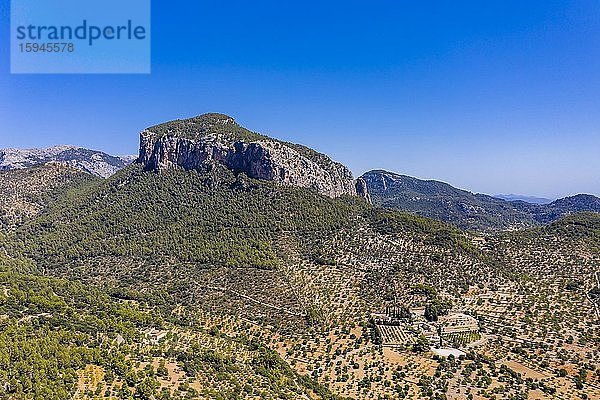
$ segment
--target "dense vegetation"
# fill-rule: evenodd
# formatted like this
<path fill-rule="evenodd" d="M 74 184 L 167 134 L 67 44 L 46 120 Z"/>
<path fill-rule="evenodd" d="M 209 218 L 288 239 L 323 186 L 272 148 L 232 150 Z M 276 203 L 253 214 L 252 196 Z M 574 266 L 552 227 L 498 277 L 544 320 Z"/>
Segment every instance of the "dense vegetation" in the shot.
<path fill-rule="evenodd" d="M 575 238 L 588 237 L 596 241 L 600 240 L 600 213 L 580 213 L 567 216 L 562 219 L 551 224 L 541 229 L 542 232 L 560 234 L 566 237 Z"/>
<path fill-rule="evenodd" d="M 174 120 L 150 127 L 148 130 L 159 136 L 174 134 L 178 137 L 192 139 L 197 139 L 205 135 L 211 135 L 222 136 L 233 141 L 237 140 L 250 141 L 269 139 L 268 137 L 251 131 L 239 125 L 230 117 L 226 115 L 217 113 L 208 113 L 191 118 L 180 120 Z"/>
<path fill-rule="evenodd" d="M 124 355 L 119 348 L 111 345 L 118 334 L 130 341 L 138 341 L 141 335 L 139 329 L 145 326 L 161 326 L 164 322 L 160 308 L 156 308 L 151 312 L 143 312 L 129 303 L 119 302 L 100 290 L 79 283 L 53 278 L 12 273 L 0 273 L 0 391 L 11 398 L 54 399 L 66 399 L 73 393 L 78 377 L 76 372 L 88 364 L 104 365 L 124 377 L 131 368 L 131 363 L 124 362 Z"/>
<path fill-rule="evenodd" d="M 125 258 L 155 265 L 190 263 L 196 266 L 250 267 L 274 270 L 287 256 L 290 242 L 302 243 L 300 252 L 319 263 L 331 263 L 321 250 L 322 243 L 342 229 L 355 229 L 362 218 L 377 232 L 384 234 L 411 234 L 426 244 L 476 253 L 467 234 L 440 222 L 400 212 L 370 207 L 357 197 L 332 199 L 309 190 L 250 179 L 244 174 L 235 174 L 222 166 L 205 173 L 172 169 L 160 173 L 144 172 L 139 164 L 133 164 L 107 180 L 92 180 L 72 185 L 36 217 L 0 238 L 0 244 L 12 258 L 38 267 L 38 271 L 50 272 L 62 266 L 93 262 L 115 265 L 114 258 Z"/>
<path fill-rule="evenodd" d="M 455 249 L 462 249 L 473 253 L 477 252 L 471 244 L 469 237 L 466 233 L 447 224 L 431 219 L 397 211 L 383 208 L 373 208 L 368 211 L 365 214 L 376 231 L 383 234 L 398 234 L 400 233 L 414 235 L 423 239 L 424 244 L 435 245 Z"/>
<path fill-rule="evenodd" d="M 561 219 L 544 226 L 532 229 L 518 231 L 506 233 L 498 236 L 508 241 L 513 245 L 523 246 L 538 242 L 542 240 L 557 240 L 558 238 L 562 241 L 574 244 L 577 243 L 584 243 L 592 249 L 596 251 L 600 251 L 600 213 L 584 212 L 566 216 Z"/>
<path fill-rule="evenodd" d="M 149 258 L 156 260 L 169 257 L 184 262 L 206 263 L 267 268 L 276 267 L 278 260 L 274 237 L 283 232 L 299 236 L 310 233 L 325 234 L 349 225 L 351 212 L 359 206 L 357 200 L 333 200 L 310 191 L 280 186 L 249 179 L 243 175 L 236 176 L 229 170 L 218 168 L 204 176 L 194 171 L 170 170 L 160 174 L 142 172 L 140 165 L 132 165 L 108 180 L 74 188 L 37 218 L 21 226 L 11 237 L 16 250 L 37 261 L 38 265 L 50 267 L 58 263 L 98 256 L 119 256 Z"/>

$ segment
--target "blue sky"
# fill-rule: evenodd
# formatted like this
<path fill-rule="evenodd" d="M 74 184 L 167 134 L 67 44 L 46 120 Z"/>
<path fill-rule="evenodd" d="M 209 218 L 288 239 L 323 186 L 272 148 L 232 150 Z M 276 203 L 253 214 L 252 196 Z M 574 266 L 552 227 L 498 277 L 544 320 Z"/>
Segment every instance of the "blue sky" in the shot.
<path fill-rule="evenodd" d="M 382 168 L 416 177 L 438 179 L 478 193 L 512 193 L 556 197 L 579 193 L 600 194 L 600 3 L 596 1 L 472 1 L 425 2 L 379 1 L 302 2 L 260 1 L 247 2 L 152 1 L 152 73 L 148 75 L 11 75 L 8 51 L 9 33 L 8 0 L 0 1 L 0 147 L 38 147 L 56 144 L 75 144 L 116 154 L 137 153 L 138 131 L 159 122 L 214 111 L 227 113 L 249 129 L 313 147 L 348 165 L 357 176 L 369 169 Z"/>

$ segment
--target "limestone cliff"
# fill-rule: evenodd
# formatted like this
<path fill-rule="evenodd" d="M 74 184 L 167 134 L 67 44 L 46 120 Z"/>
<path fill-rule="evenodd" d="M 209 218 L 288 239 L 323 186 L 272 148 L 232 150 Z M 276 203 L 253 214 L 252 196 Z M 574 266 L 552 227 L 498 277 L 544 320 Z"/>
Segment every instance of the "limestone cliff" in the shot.
<path fill-rule="evenodd" d="M 284 142 L 251 132 L 237 124 L 232 118 L 222 114 L 211 113 L 189 119 L 172 121 L 149 128 L 141 132 L 139 157 L 138 162 L 143 164 L 145 169 L 159 172 L 164 169 L 178 166 L 188 170 L 193 169 L 203 171 L 209 170 L 214 163 L 220 163 L 237 172 L 243 172 L 252 178 L 273 181 L 280 184 L 311 188 L 326 196 L 356 195 L 355 184 L 350 170 L 341 164 L 333 161 L 325 155 L 303 146 Z"/>

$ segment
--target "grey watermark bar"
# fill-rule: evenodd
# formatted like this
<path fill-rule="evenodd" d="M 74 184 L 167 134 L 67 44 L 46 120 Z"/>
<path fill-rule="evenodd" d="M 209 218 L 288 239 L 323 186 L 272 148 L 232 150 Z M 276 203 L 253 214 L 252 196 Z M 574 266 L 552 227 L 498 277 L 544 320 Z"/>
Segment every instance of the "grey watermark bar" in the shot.
<path fill-rule="evenodd" d="M 150 0 L 11 0 L 11 73 L 150 73 L 151 68 L 150 55 Z"/>

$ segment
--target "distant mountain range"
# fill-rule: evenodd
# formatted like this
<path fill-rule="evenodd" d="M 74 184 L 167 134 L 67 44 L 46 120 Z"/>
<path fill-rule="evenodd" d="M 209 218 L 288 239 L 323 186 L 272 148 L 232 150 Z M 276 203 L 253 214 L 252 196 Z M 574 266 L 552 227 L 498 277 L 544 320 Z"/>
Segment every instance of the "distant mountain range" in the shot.
<path fill-rule="evenodd" d="M 100 151 L 91 150 L 74 146 L 60 145 L 47 148 L 21 149 L 0 149 L 0 170 L 9 170 L 26 168 L 47 163 L 53 161 L 60 162 L 79 169 L 96 176 L 105 178 L 113 174 L 135 160 L 137 156 L 130 155 L 126 156 L 113 156 Z"/>
<path fill-rule="evenodd" d="M 373 204 L 409 212 L 451 223 L 460 228 L 479 231 L 504 230 L 520 229 L 537 226 L 551 222 L 569 214 L 586 211 L 600 212 L 600 198 L 590 195 L 580 194 L 544 204 L 540 199 L 531 199 L 527 202 L 513 195 L 509 196 L 509 200 L 482 194 L 475 194 L 452 186 L 443 182 L 432 180 L 423 180 L 382 170 L 375 170 L 365 173 L 361 178 L 365 182 Z"/>
<path fill-rule="evenodd" d="M 520 195 L 516 194 L 498 194 L 493 196 L 500 199 L 508 201 L 523 201 L 528 203 L 537 204 L 547 204 L 552 202 L 553 200 L 551 199 L 533 196 Z"/>

